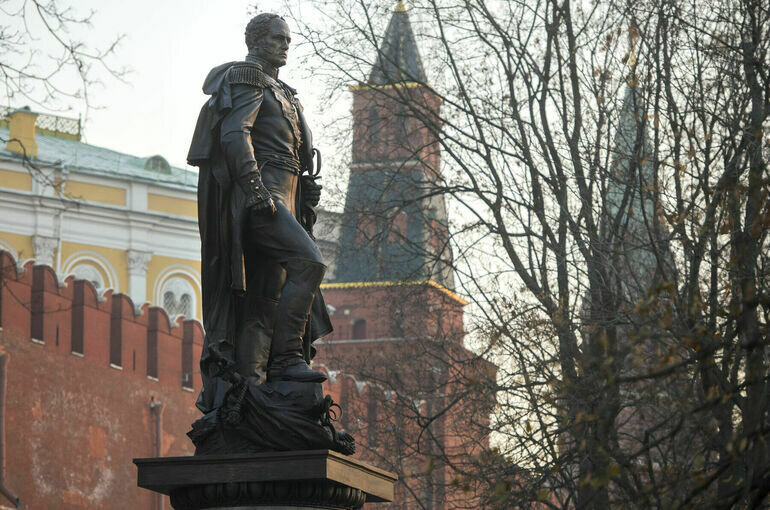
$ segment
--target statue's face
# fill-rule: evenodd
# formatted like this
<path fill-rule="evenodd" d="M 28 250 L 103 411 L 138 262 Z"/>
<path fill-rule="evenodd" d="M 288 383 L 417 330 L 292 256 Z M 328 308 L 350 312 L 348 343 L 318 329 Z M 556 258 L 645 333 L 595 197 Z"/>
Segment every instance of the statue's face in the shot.
<path fill-rule="evenodd" d="M 288 25 L 282 19 L 275 19 L 271 22 L 269 30 L 266 36 L 260 40 L 257 51 L 257 56 L 265 60 L 277 68 L 285 65 L 287 61 L 288 51 L 291 40 L 291 37 Z"/>

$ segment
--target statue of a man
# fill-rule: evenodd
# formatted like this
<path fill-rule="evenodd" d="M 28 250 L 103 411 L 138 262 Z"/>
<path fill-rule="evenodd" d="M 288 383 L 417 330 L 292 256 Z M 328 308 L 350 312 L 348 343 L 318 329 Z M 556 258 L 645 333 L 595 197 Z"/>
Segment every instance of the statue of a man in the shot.
<path fill-rule="evenodd" d="M 211 97 L 201 110 L 188 159 L 189 163 L 200 167 L 198 196 L 200 233 L 202 242 L 203 320 L 206 334 L 201 366 L 205 384 L 197 405 L 205 413 L 219 406 L 226 388 L 215 374 L 214 358 L 228 360 L 242 376 L 264 381 L 324 382 L 325 374 L 310 369 L 310 342 L 331 331 L 331 324 L 319 289 L 325 270 L 321 255 L 302 218 L 313 218 L 321 188 L 313 181 L 313 142 L 294 89 L 278 79 L 278 69 L 286 64 L 291 37 L 287 23 L 278 15 L 264 13 L 253 18 L 247 25 L 245 37 L 248 51 L 245 61 L 229 62 L 210 71 L 203 88 Z"/>

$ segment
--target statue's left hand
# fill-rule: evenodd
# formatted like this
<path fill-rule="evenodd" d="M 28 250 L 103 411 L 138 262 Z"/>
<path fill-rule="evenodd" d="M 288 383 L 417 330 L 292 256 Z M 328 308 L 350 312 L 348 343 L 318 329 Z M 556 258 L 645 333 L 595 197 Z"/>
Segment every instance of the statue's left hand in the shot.
<path fill-rule="evenodd" d="M 322 186 L 316 183 L 314 178 L 305 174 L 301 179 L 303 201 L 307 204 L 313 207 L 317 206 L 320 201 Z"/>

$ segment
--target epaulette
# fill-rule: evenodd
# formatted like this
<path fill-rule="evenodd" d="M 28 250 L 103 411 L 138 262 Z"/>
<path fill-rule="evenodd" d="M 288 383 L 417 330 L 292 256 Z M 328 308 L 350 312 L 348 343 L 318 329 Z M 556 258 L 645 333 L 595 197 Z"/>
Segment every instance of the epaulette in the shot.
<path fill-rule="evenodd" d="M 245 84 L 260 88 L 269 88 L 271 85 L 271 78 L 263 72 L 259 65 L 244 62 L 233 65 L 227 72 L 227 79 L 229 84 Z"/>
<path fill-rule="evenodd" d="M 296 96 L 298 92 L 296 89 L 290 86 L 286 83 L 283 81 L 279 79 L 278 82 L 293 95 Z"/>

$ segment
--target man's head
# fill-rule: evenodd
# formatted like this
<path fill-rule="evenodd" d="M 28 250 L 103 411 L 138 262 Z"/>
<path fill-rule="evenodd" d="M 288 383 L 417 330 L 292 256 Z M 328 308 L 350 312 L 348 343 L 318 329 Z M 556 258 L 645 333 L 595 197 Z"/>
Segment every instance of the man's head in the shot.
<path fill-rule="evenodd" d="M 289 46 L 291 38 L 289 29 L 283 18 L 275 14 L 267 13 L 262 13 L 251 19 L 246 28 L 245 39 L 250 54 L 263 59 L 277 68 L 286 64 Z"/>

